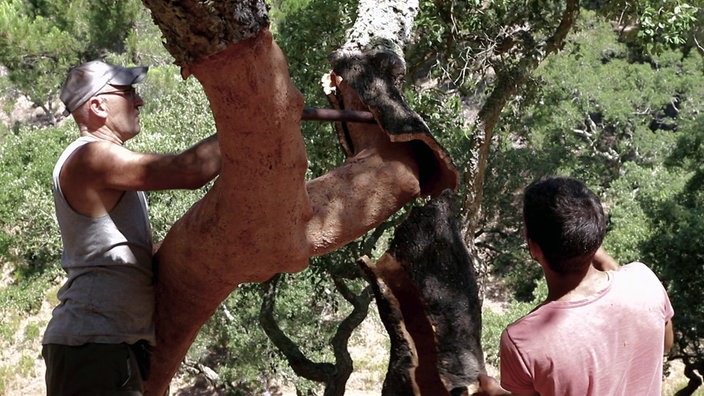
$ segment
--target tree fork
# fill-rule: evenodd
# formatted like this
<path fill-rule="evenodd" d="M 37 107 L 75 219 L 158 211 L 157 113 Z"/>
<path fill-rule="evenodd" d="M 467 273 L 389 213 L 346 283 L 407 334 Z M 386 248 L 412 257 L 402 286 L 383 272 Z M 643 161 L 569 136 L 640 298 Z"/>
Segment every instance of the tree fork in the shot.
<path fill-rule="evenodd" d="M 348 133 L 345 142 L 354 148 L 345 163 L 318 178 L 306 181 L 307 158 L 300 126 L 303 110 L 303 97 L 290 80 L 287 61 L 268 29 L 266 6 L 262 0 L 208 2 L 192 0 L 144 0 L 165 36 L 166 46 L 182 69 L 182 75 L 197 78 L 210 102 L 222 154 L 222 171 L 209 192 L 173 225 L 155 256 L 157 271 L 155 316 L 157 343 L 152 359 L 152 373 L 145 385 L 147 395 L 163 393 L 203 323 L 212 315 L 222 301 L 241 283 L 264 281 L 281 272 L 295 272 L 306 268 L 310 257 L 329 252 L 357 238 L 380 224 L 414 198 L 458 186 L 458 174 L 445 151 L 425 132 L 418 134 L 419 117 L 410 112 L 396 86 L 398 73 L 391 78 L 381 76 L 391 70 L 381 67 L 376 73 L 369 68 L 363 80 L 336 66 L 338 79 L 333 82 L 340 110 L 373 111 L 376 123 L 338 122 Z M 391 94 L 382 106 L 364 104 L 368 98 L 366 81 Z M 395 108 L 406 108 L 391 129 L 385 113 Z M 403 117 L 408 117 L 409 128 L 403 128 Z M 336 65 L 348 58 L 341 56 Z"/>

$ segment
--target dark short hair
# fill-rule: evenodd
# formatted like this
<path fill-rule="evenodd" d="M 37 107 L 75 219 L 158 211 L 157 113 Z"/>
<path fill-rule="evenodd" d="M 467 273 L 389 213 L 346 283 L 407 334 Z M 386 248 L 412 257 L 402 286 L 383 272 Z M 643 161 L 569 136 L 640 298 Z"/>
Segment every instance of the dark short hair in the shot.
<path fill-rule="evenodd" d="M 580 181 L 572 178 L 557 176 L 548 176 L 535 181 L 525 189 L 523 213 L 527 237 L 540 247 L 549 267 L 556 272 L 563 275 L 582 271 L 589 265 L 596 251 L 602 243 L 606 232 L 606 219 L 599 198 Z"/>

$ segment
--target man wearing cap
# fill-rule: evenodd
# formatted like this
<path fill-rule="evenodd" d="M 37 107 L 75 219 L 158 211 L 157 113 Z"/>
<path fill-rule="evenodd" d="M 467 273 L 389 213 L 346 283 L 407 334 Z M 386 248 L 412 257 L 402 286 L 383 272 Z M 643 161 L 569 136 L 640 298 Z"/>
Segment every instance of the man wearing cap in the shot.
<path fill-rule="evenodd" d="M 141 82 L 147 73 L 148 67 L 120 67 L 94 60 L 71 69 L 64 83 L 60 97 L 79 128 L 80 137 L 68 146 L 59 158 L 53 172 L 55 208 L 63 243 L 62 266 L 67 273 L 67 280 L 58 293 L 59 302 L 44 333 L 42 354 L 47 365 L 46 382 L 48 395 L 142 395 L 142 380 L 148 375 L 149 348 L 155 341 L 153 320 L 154 304 L 152 261 L 152 237 L 144 191 L 170 189 L 199 188 L 215 177 L 220 171 L 220 151 L 215 134 L 177 155 L 138 153 L 129 150 L 122 145 L 140 132 L 139 109 L 144 103 L 132 85 Z"/>

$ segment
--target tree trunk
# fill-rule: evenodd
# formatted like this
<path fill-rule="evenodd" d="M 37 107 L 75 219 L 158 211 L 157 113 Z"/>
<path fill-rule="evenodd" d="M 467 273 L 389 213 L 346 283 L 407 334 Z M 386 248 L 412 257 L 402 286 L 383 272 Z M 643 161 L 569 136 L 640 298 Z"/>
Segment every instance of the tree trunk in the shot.
<path fill-rule="evenodd" d="M 481 307 L 476 280 L 470 257 L 459 231 L 456 219 L 454 196 L 448 191 L 440 197 L 433 199 L 424 207 L 414 207 L 405 222 L 398 227 L 389 250 L 375 263 L 368 259 L 359 260 L 372 284 L 380 314 L 391 339 L 391 349 L 389 366 L 382 390 L 383 395 L 462 395 L 474 387 L 478 373 L 484 370 L 484 360 L 480 343 L 481 333 Z"/>
<path fill-rule="evenodd" d="M 156 315 L 157 344 L 152 359 L 152 373 L 145 385 L 147 394 L 163 394 L 201 326 L 213 313 L 221 301 L 241 283 L 264 281 L 279 272 L 295 272 L 307 267 L 308 257 L 325 253 L 345 244 L 378 225 L 408 202 L 421 195 L 457 186 L 457 173 L 446 154 L 409 109 L 386 121 L 388 108 L 408 108 L 388 77 L 360 78 L 343 68 L 331 82 L 336 102 L 351 110 L 373 109 L 377 124 L 348 124 L 340 127 L 349 130 L 345 143 L 354 148 L 345 164 L 308 183 L 304 179 L 307 161 L 300 125 L 303 104 L 302 94 L 291 84 L 286 59 L 268 31 L 268 18 L 264 1 L 222 1 L 218 2 L 143 0 L 164 34 L 167 47 L 181 67 L 183 76 L 192 75 L 198 79 L 210 101 L 222 154 L 222 171 L 211 190 L 173 226 L 157 252 Z M 385 104 L 369 106 L 366 99 L 383 97 Z M 364 59 L 365 55 L 353 54 L 354 59 Z M 409 117 L 408 128 L 404 127 L 404 117 Z"/>

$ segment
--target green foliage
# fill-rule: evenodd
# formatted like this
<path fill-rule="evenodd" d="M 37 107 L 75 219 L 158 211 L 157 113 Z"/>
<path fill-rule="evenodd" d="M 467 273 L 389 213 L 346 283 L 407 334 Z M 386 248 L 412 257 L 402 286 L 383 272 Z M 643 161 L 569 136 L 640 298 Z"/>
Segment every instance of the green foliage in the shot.
<path fill-rule="evenodd" d="M 8 0 L 0 3 L 0 46 L 0 64 L 7 67 L 9 80 L 17 90 L 28 96 L 36 106 L 45 108 L 53 115 L 52 101 L 61 85 L 66 71 L 71 67 L 84 61 L 100 58 L 111 52 L 124 52 L 124 38 L 131 29 L 141 6 L 138 0 L 118 1 L 107 0 L 93 1 L 84 0 L 36 1 Z"/>
<path fill-rule="evenodd" d="M 261 300 L 258 284 L 243 285 L 224 302 L 222 306 L 210 319 L 204 326 L 193 345 L 189 351 L 189 358 L 207 364 L 212 367 L 220 367 L 219 372 L 222 381 L 225 386 L 241 390 L 254 390 L 258 388 L 257 379 L 266 376 L 281 366 L 283 362 L 260 327 L 256 325 L 258 321 L 259 307 Z"/>
<path fill-rule="evenodd" d="M 0 29 L 3 33 L 0 37 L 0 63 L 8 67 L 10 80 L 22 91 L 29 95 L 33 102 L 40 106 L 47 102 L 53 92 L 47 88 L 58 85 L 55 74 L 50 71 L 57 67 L 66 69 L 74 59 L 73 54 L 76 50 L 77 43 L 70 33 L 62 30 L 54 24 L 51 19 L 41 15 L 32 16 L 27 14 L 26 2 L 19 0 L 13 0 L 0 3 Z"/>
<path fill-rule="evenodd" d="M 345 40 L 344 34 L 346 29 L 352 26 L 355 9 L 354 2 L 347 0 L 343 1 L 325 0 L 276 1 L 272 8 L 273 30 L 277 42 L 287 56 L 291 78 L 294 84 L 304 96 L 306 107 L 329 107 L 320 82 L 324 74 L 331 70 L 326 57 Z M 342 162 L 344 158 L 330 123 L 312 122 L 304 122 L 301 127 L 306 146 L 309 163 L 308 178 L 317 177 Z"/>
<path fill-rule="evenodd" d="M 58 265 L 60 241 L 54 216 L 51 192 L 51 171 L 55 160 L 66 142 L 66 128 L 57 128 L 50 131 L 21 126 L 16 133 L 6 135 L 0 145 L 0 182 L 4 186 L 0 191 L 0 261 L 3 274 L 11 274 L 12 283 L 4 283 L 0 291 L 0 347 L 5 348 L 15 342 L 17 332 L 23 319 L 38 312 L 47 293 L 52 287 L 60 272 Z M 32 373 L 35 352 L 24 352 L 17 366 L 0 365 L 0 393 L 16 375 L 26 376 Z M 39 329 L 37 324 L 26 326 L 23 344 L 38 336 Z M 21 350 L 27 349 L 27 345 L 22 345 Z"/>
<path fill-rule="evenodd" d="M 688 4 L 682 4 L 678 1 L 667 4 L 668 8 L 660 6 L 658 7 L 649 6 L 645 8 L 640 18 L 640 27 L 639 36 L 652 39 L 658 53 L 661 50 L 658 44 L 669 48 L 679 46 L 686 42 L 686 35 L 694 26 L 697 20 L 696 15 L 698 8 Z"/>
<path fill-rule="evenodd" d="M 116 55 L 121 55 L 124 59 L 115 61 L 116 64 L 157 65 L 167 65 L 173 63 L 173 58 L 163 45 L 161 32 L 158 26 L 152 20 L 151 12 L 146 9 L 142 9 L 137 12 L 132 28 L 127 30 L 124 42 L 125 52 Z"/>
<path fill-rule="evenodd" d="M 652 54 L 660 54 L 668 50 L 681 50 L 686 53 L 696 45 L 694 37 L 703 34 L 701 29 L 702 23 L 704 2 L 697 0 L 684 2 L 680 0 L 646 0 L 636 1 L 618 0 L 609 2 L 592 1 L 586 6 L 597 10 L 608 19 L 618 22 L 626 40 Z M 635 30 L 635 34 L 631 31 Z"/>
<path fill-rule="evenodd" d="M 7 390 L 12 372 L 9 368 L 3 365 L 4 366 L 0 366 L 0 393 L 4 394 Z"/>
<path fill-rule="evenodd" d="M 542 174 L 553 173 L 575 176 L 585 181 L 602 199 L 609 215 L 609 231 L 605 243 L 608 251 L 620 262 L 643 261 L 661 276 L 677 313 L 674 321 L 679 349 L 675 357 L 685 355 L 685 364 L 695 367 L 704 357 L 700 342 L 703 325 L 699 301 L 703 298 L 699 278 L 685 275 L 702 272 L 702 194 L 701 169 L 702 147 L 701 94 L 704 90 L 701 55 L 664 50 L 659 54 L 648 57 L 634 53 L 634 48 L 618 41 L 609 24 L 601 22 L 591 13 L 583 11 L 579 30 L 561 52 L 545 61 L 536 75 L 540 82 L 532 100 L 522 102 L 516 118 L 504 118 L 498 127 L 502 134 L 496 141 L 485 188 L 484 218 L 498 231 L 495 237 L 484 237 L 491 249 L 495 271 L 500 276 L 518 281 L 509 285 L 519 299 L 531 288 L 535 273 L 523 265 L 525 258 L 521 245 L 520 214 L 516 215 L 521 187 Z M 491 327 L 496 320 L 489 314 L 487 323 Z M 515 242 L 500 244 L 501 239 Z"/>
<path fill-rule="evenodd" d="M 24 316 L 19 311 L 11 309 L 3 309 L 2 315 L 2 321 L 0 321 L 0 344 L 4 345 L 9 343 L 13 341 L 15 335 L 19 328 L 20 322 Z"/>
<path fill-rule="evenodd" d="M 540 59 L 544 54 L 540 53 L 541 43 L 548 42 L 561 21 L 565 6 L 564 1 L 505 1 L 483 2 L 478 1 L 448 2 L 420 1 L 420 13 L 416 20 L 413 43 L 405 53 L 410 76 L 436 82 L 444 92 L 457 91 L 462 99 L 470 100 L 470 105 L 481 102 L 485 90 L 494 88 L 476 84 L 483 78 L 500 73 L 509 76 L 523 73 L 525 60 Z M 528 29 L 525 22 L 530 20 Z"/>
<path fill-rule="evenodd" d="M 486 357 L 486 363 L 495 367 L 499 367 L 499 349 L 501 334 L 506 327 L 515 321 L 529 313 L 533 308 L 544 301 L 547 296 L 547 284 L 544 279 L 541 279 L 534 284 L 534 290 L 527 301 L 511 300 L 506 303 L 505 309 L 501 309 L 495 310 L 491 308 L 485 308 L 482 314 L 482 334 L 481 341 Z"/>
<path fill-rule="evenodd" d="M 486 180 L 484 214 L 487 224 L 498 224 L 498 230 L 515 230 L 513 246 L 520 247 L 521 221 L 514 208 L 520 201 L 516 195 L 527 182 L 543 174 L 556 173 L 576 176 L 585 181 L 600 195 L 610 209 L 611 223 L 607 244 L 620 259 L 633 259 L 644 256 L 638 246 L 653 230 L 641 205 L 648 201 L 633 201 L 634 195 L 653 200 L 667 199 L 667 191 L 678 187 L 678 179 L 661 165 L 665 157 L 674 148 L 680 132 L 677 127 L 681 120 L 690 119 L 700 110 L 695 98 L 702 89 L 701 76 L 697 77 L 698 56 L 683 58 L 670 51 L 652 59 L 657 68 L 649 63 L 630 63 L 626 45 L 618 42 L 609 25 L 598 20 L 592 14 L 583 13 L 579 31 L 561 53 L 548 59 L 536 75 L 542 82 L 535 94 L 535 102 L 525 102 L 515 118 L 505 119 L 497 128 L 509 134 L 498 138 Z M 492 242 L 498 253 L 493 264 L 500 274 L 514 273 L 519 280 L 527 270 L 510 262 L 518 263 L 516 250 L 506 249 Z M 488 241 L 495 241 L 505 236 L 500 235 Z M 533 272 L 526 280 L 535 279 Z"/>
<path fill-rule="evenodd" d="M 491 21 L 493 17 L 484 12 L 480 1 L 449 2 L 421 1 L 419 14 L 415 21 L 413 43 L 406 56 L 413 77 L 420 77 L 415 71 L 427 71 L 428 76 L 439 77 L 446 73 L 451 74 L 450 79 L 458 78 L 452 73 L 463 73 L 467 58 L 471 56 L 470 52 L 478 48 L 467 47 L 463 49 L 457 48 L 461 43 L 478 39 L 476 32 L 490 26 L 482 25 L 483 22 Z M 432 56 L 432 49 L 443 51 L 445 56 L 440 57 Z M 448 62 L 444 66 L 441 61 Z M 451 19 L 455 23 L 448 23 Z M 434 63 L 434 67 L 427 68 Z"/>
<path fill-rule="evenodd" d="M 416 86 L 410 86 L 404 92 L 410 105 L 424 120 L 436 138 L 447 150 L 457 166 L 462 170 L 466 167 L 468 154 L 467 147 L 468 138 L 467 133 L 468 127 L 464 118 L 456 115 L 462 113 L 465 104 L 455 92 L 448 92 L 435 88 L 426 89 Z"/>
<path fill-rule="evenodd" d="M 686 365 L 704 374 L 701 368 L 704 364 L 704 346 L 701 341 L 704 337 L 704 317 L 701 310 L 701 302 L 704 298 L 704 277 L 698 275 L 704 268 L 704 252 L 701 247 L 704 243 L 704 167 L 699 159 L 704 155 L 704 117 L 700 115 L 694 120 L 686 123 L 681 136 L 676 147 L 665 162 L 677 177 L 678 185 L 661 200 L 651 203 L 646 207 L 649 211 L 648 216 L 654 229 L 649 239 L 642 241 L 642 248 L 649 262 L 653 264 L 667 286 L 668 293 L 676 313 L 673 322 L 676 333 L 676 349 L 674 356 L 683 359 Z"/>
<path fill-rule="evenodd" d="M 55 159 L 65 143 L 65 129 L 49 131 L 25 127 L 19 128 L 18 133 L 5 136 L 0 145 L 0 182 L 4 186 L 0 191 L 0 265 L 3 274 L 11 274 L 12 282 L 0 288 L 0 347 L 5 349 L 14 344 L 21 322 L 28 316 L 38 313 L 47 292 L 51 288 L 59 274 L 58 264 L 60 241 L 52 207 L 51 186 L 51 170 Z M 9 384 L 16 376 L 25 377 L 32 375 L 36 351 L 27 351 L 29 342 L 38 336 L 39 327 L 35 324 L 26 326 L 24 337 L 18 348 L 24 351 L 18 364 L 12 365 L 5 361 L 0 366 L 0 393 L 4 394 Z"/>
<path fill-rule="evenodd" d="M 45 293 L 58 273 L 56 265 L 59 257 L 60 240 L 52 206 L 51 185 L 53 163 L 58 156 L 67 140 L 67 129 L 63 128 L 47 131 L 26 127 L 20 129 L 18 133 L 6 136 L 0 149 L 0 165 L 4 171 L 0 175 L 0 182 L 4 187 L 0 192 L 0 255 L 3 259 L 4 264 L 13 270 L 14 283 L 0 290 L 0 305 L 4 314 L 15 311 L 27 314 L 36 312 L 44 298 Z"/>
<path fill-rule="evenodd" d="M 225 301 L 221 307 L 202 329 L 189 353 L 190 358 L 219 368 L 221 386 L 236 394 L 250 394 L 261 390 L 262 384 L 258 382 L 267 378 L 283 378 L 296 386 L 298 390 L 317 389 L 319 385 L 298 377 L 292 372 L 281 352 L 276 349 L 258 324 L 260 307 L 262 299 L 262 287 L 258 284 L 247 284 L 242 286 Z M 282 331 L 298 345 L 307 358 L 317 362 L 330 362 L 334 361 L 328 342 L 332 337 L 341 318 L 348 314 L 351 308 L 334 290 L 331 280 L 314 274 L 313 271 L 304 271 L 298 274 L 288 275 L 279 283 L 274 315 Z"/>

